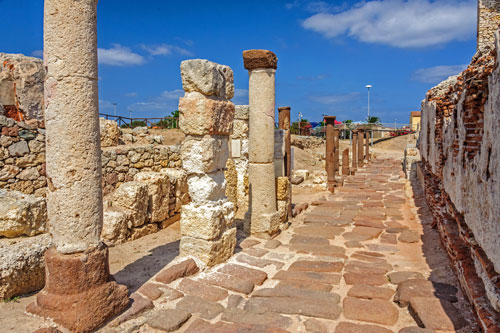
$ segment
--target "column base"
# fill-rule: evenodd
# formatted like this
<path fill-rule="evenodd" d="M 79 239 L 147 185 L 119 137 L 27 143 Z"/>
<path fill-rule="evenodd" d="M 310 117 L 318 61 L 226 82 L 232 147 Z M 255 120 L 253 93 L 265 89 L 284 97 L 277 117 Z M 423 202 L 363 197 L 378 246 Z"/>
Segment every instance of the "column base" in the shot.
<path fill-rule="evenodd" d="M 279 212 L 275 212 L 270 214 L 255 214 L 247 213 L 245 217 L 244 231 L 248 234 L 260 238 L 268 239 L 274 236 L 280 232 L 280 219 Z"/>
<path fill-rule="evenodd" d="M 208 240 L 187 236 L 182 236 L 179 245 L 180 256 L 188 256 L 190 255 L 196 257 L 206 265 L 210 267 L 226 261 L 233 255 L 236 244 L 236 228 L 229 228 L 217 239 L 213 240 Z"/>
<path fill-rule="evenodd" d="M 115 282 L 109 272 L 108 249 L 105 244 L 101 244 L 99 247 L 82 253 L 72 254 L 59 254 L 53 247 L 45 252 L 46 276 L 45 287 L 37 294 L 35 302 L 28 305 L 26 311 L 31 314 L 45 318 L 49 318 L 73 332 L 88 332 L 97 328 L 110 318 L 122 312 L 129 305 L 128 291 L 126 287 Z"/>

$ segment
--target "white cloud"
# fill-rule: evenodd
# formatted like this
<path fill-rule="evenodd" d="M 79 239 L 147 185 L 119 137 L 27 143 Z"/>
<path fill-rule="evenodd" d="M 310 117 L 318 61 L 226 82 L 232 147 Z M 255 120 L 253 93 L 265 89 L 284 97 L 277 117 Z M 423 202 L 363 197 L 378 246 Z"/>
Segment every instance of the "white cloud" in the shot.
<path fill-rule="evenodd" d="M 451 76 L 458 74 L 467 68 L 466 64 L 461 65 L 443 66 L 437 66 L 429 68 L 425 68 L 416 70 L 412 75 L 413 80 L 425 83 L 438 83 L 446 79 Z"/>
<path fill-rule="evenodd" d="M 438 45 L 455 40 L 467 40 L 474 37 L 476 28 L 476 0 L 459 1 L 443 0 L 432 1 L 428 0 L 382 0 L 378 1 L 359 2 L 347 10 L 336 14 L 323 12 L 313 15 L 301 23 L 304 28 L 318 32 L 328 38 L 333 38 L 346 35 L 364 42 L 381 44 L 404 48 L 414 48 Z"/>
<path fill-rule="evenodd" d="M 113 107 L 112 102 L 105 100 L 103 100 L 99 99 L 99 109 L 113 109 Z"/>
<path fill-rule="evenodd" d="M 177 100 L 184 95 L 184 90 L 182 89 L 174 89 L 176 90 L 165 91 L 161 93 L 160 99 L 169 100 Z"/>
<path fill-rule="evenodd" d="M 31 56 L 41 58 L 43 58 L 43 50 L 35 50 L 31 52 Z"/>
<path fill-rule="evenodd" d="M 119 44 L 112 44 L 112 48 L 108 49 L 98 49 L 98 60 L 100 64 L 116 66 L 124 66 L 141 65 L 145 63 L 144 57 L 139 54 L 132 52 L 130 48 L 122 46 Z"/>
<path fill-rule="evenodd" d="M 322 104 L 336 104 L 343 103 L 355 100 L 359 97 L 360 93 L 358 92 L 351 92 L 353 93 L 339 94 L 326 95 L 318 96 L 309 96 L 309 99 L 314 102 Z"/>
<path fill-rule="evenodd" d="M 176 46 L 163 43 L 163 44 L 156 45 L 150 46 L 142 44 L 141 47 L 143 50 L 147 51 L 150 55 L 154 56 L 165 55 L 169 55 L 173 53 L 186 56 L 192 56 L 193 54 L 189 50 Z"/>

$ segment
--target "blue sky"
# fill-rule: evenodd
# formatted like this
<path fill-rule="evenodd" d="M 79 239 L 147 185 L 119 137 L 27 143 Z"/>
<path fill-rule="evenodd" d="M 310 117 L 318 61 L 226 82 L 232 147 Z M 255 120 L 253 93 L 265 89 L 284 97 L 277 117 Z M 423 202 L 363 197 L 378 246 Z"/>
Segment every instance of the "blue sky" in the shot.
<path fill-rule="evenodd" d="M 363 120 L 367 112 L 367 97 L 366 84 L 371 84 L 371 114 L 380 117 L 383 122 L 408 123 L 409 111 L 418 110 L 427 90 L 446 77 L 458 73 L 470 62 L 476 47 L 476 0 L 410 0 L 346 1 L 264 0 L 240 1 L 100 0 L 98 5 L 99 86 L 100 112 L 113 114 L 113 103 L 117 103 L 117 114 L 128 116 L 131 109 L 134 117 L 159 117 L 167 115 L 177 108 L 178 98 L 183 94 L 179 67 L 182 59 L 201 58 L 231 66 L 235 75 L 236 97 L 232 100 L 237 104 L 248 104 L 248 72 L 242 67 L 242 50 L 258 48 L 273 50 L 279 58 L 276 79 L 276 106 L 291 105 L 293 120 L 300 111 L 308 120 L 320 120 L 323 114 L 336 115 L 338 119 Z M 0 35 L 0 52 L 17 53 L 41 57 L 43 45 L 43 0 L 0 0 L 0 17 L 4 33 Z"/>

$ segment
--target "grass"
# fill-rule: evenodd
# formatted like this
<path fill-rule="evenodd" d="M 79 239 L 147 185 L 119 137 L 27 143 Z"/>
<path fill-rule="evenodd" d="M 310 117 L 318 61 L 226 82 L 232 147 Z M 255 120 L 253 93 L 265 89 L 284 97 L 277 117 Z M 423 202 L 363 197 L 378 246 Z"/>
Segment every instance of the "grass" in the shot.
<path fill-rule="evenodd" d="M 18 301 L 20 297 L 19 296 L 15 296 L 11 298 L 6 298 L 2 300 L 4 302 L 2 303 L 18 302 Z"/>

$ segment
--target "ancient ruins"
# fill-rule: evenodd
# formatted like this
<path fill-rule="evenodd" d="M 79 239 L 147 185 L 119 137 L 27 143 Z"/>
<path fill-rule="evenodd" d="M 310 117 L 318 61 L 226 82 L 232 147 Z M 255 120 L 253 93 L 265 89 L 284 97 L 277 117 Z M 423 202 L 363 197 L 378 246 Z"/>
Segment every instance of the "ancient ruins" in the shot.
<path fill-rule="evenodd" d="M 376 141 L 372 126 L 339 127 L 335 115 L 324 116 L 324 138 L 292 134 L 292 106 L 276 106 L 278 56 L 270 50 L 242 50 L 242 67 L 249 72 L 249 105 L 234 105 L 235 83 L 233 68 L 204 59 L 182 60 L 179 73 L 185 95 L 179 99 L 179 129 L 120 128 L 115 121 L 99 118 L 97 38 L 97 0 L 44 0 L 44 60 L 0 52 L 0 299 L 0 323 L 5 331 L 32 332 L 350 332 L 500 332 L 499 173 L 500 137 L 496 128 L 500 123 L 499 81 L 500 75 L 500 3 L 492 0 L 478 0 L 477 51 L 467 69 L 430 89 L 423 100 L 420 132 Z M 395 141 L 399 148 L 383 148 Z"/>

